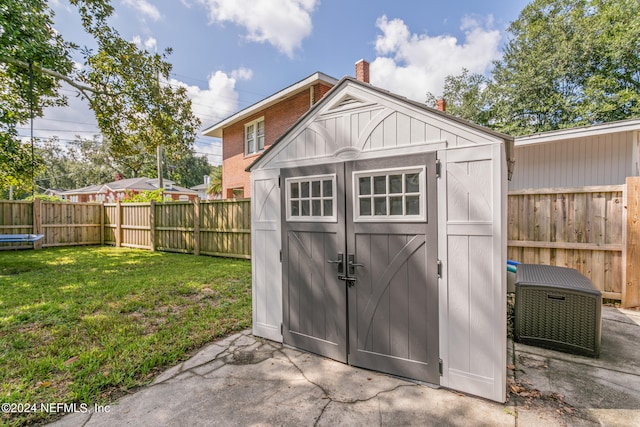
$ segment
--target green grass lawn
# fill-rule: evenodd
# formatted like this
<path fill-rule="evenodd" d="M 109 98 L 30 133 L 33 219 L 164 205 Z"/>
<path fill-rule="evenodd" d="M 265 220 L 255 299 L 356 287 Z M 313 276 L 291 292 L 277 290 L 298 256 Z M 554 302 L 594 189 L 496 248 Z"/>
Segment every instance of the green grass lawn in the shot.
<path fill-rule="evenodd" d="M 91 406 L 111 402 L 127 390 L 147 383 L 161 370 L 186 358 L 195 350 L 214 339 L 251 326 L 251 276 L 250 261 L 107 247 L 77 247 L 69 248 L 0 252 L 0 372 L 1 388 L 0 403 L 85 403 Z M 15 425 L 51 420 L 46 414 L 24 415 L 2 413 L 0 422 Z"/>

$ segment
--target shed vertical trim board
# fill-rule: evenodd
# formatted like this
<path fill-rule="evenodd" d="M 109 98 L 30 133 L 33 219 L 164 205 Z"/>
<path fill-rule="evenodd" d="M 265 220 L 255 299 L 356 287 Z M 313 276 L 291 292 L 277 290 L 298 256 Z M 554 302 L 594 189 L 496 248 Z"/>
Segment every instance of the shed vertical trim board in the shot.
<path fill-rule="evenodd" d="M 251 173 L 252 190 L 251 217 L 252 217 L 251 244 L 253 249 L 252 264 L 252 300 L 253 334 L 259 336 L 276 341 L 282 342 L 282 336 L 280 326 L 282 322 L 282 272 L 280 258 L 281 241 L 280 206 L 279 170 L 262 170 Z"/>
<path fill-rule="evenodd" d="M 446 233 L 440 248 L 446 261 L 441 286 L 441 354 L 444 362 L 442 384 L 451 388 L 503 402 L 506 395 L 506 280 L 504 268 L 506 261 L 506 192 L 503 188 L 505 182 L 504 153 L 500 145 L 482 146 L 449 150 L 441 160 L 445 165 L 440 185 L 441 233 Z M 479 187 L 485 190 L 478 192 Z"/>

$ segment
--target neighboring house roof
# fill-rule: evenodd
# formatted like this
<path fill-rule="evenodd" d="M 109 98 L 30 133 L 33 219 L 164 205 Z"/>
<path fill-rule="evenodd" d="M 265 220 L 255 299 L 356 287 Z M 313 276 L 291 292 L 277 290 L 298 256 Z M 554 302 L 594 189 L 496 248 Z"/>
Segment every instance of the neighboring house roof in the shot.
<path fill-rule="evenodd" d="M 252 115 L 283 100 L 312 86 L 319 83 L 325 83 L 333 87 L 339 80 L 320 72 L 317 72 L 304 79 L 287 87 L 260 101 L 228 117 L 204 130 L 202 135 L 221 138 L 223 129 Z"/>
<path fill-rule="evenodd" d="M 206 190 L 208 189 L 209 185 L 205 183 L 190 187 L 190 189 L 195 191 Z"/>
<path fill-rule="evenodd" d="M 77 189 L 69 190 L 63 192 L 60 194 L 91 194 L 100 192 L 103 187 L 103 185 L 89 185 L 91 186 L 82 187 Z"/>
<path fill-rule="evenodd" d="M 411 105 L 415 107 L 443 117 L 448 120 L 456 122 L 475 129 L 484 133 L 508 142 L 505 146 L 506 148 L 507 163 L 511 172 L 514 162 L 512 146 L 514 139 L 513 137 L 473 123 L 428 106 L 426 104 L 411 100 L 405 97 L 363 82 L 352 77 L 346 76 L 339 81 L 322 99 L 315 104 L 304 114 L 282 135 L 271 145 L 265 149 L 264 153 L 245 169 L 250 171 L 264 159 L 269 152 L 274 149 L 280 142 L 284 140 L 291 131 L 313 114 L 327 102 L 332 98 L 332 94 L 339 91 L 346 85 L 351 84 L 360 85 L 383 95 Z"/>
<path fill-rule="evenodd" d="M 82 194 L 105 193 L 109 191 L 109 190 L 114 192 L 127 190 L 144 191 L 153 191 L 158 189 L 157 178 L 139 177 L 137 178 L 132 178 L 119 180 L 104 184 L 94 185 L 66 191 L 62 194 L 68 195 L 73 194 Z M 164 190 L 165 193 L 180 193 L 195 194 L 198 192 L 176 185 L 173 181 L 165 179 L 164 181 L 165 185 Z"/>
<path fill-rule="evenodd" d="M 640 118 L 630 119 L 594 125 L 584 126 L 566 129 L 544 132 L 536 134 L 527 135 L 515 138 L 515 145 L 517 146 L 555 142 L 562 140 L 580 138 L 618 132 L 636 131 L 640 130 Z"/>

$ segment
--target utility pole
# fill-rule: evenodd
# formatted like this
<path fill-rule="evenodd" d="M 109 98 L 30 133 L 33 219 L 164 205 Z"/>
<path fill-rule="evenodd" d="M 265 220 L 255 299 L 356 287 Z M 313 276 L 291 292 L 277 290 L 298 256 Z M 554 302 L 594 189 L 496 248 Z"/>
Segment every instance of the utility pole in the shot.
<path fill-rule="evenodd" d="M 155 133 L 156 138 L 158 138 L 157 143 L 157 165 L 158 185 L 159 190 L 164 187 L 163 183 L 162 162 L 162 148 L 160 140 L 161 136 L 156 128 Z M 157 74 L 157 90 L 158 100 L 160 97 L 160 73 L 158 69 Z"/>
<path fill-rule="evenodd" d="M 157 161 L 158 183 L 158 188 L 163 188 L 163 184 L 162 165 L 162 147 L 160 143 L 158 143 L 157 148 Z"/>
<path fill-rule="evenodd" d="M 34 98 L 33 75 L 33 65 L 31 61 L 29 63 L 29 95 L 30 117 L 30 131 L 31 153 L 31 180 L 32 198 L 36 197 L 35 196 L 35 168 L 34 145 Z"/>

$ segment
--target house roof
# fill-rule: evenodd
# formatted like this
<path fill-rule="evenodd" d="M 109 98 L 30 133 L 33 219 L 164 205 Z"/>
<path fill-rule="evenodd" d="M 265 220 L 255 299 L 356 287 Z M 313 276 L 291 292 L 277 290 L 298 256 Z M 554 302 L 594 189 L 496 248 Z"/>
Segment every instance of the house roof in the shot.
<path fill-rule="evenodd" d="M 304 79 L 287 87 L 260 101 L 238 112 L 207 128 L 203 131 L 203 135 L 208 136 L 221 138 L 223 129 L 252 115 L 266 108 L 292 96 L 318 83 L 325 83 L 331 86 L 337 85 L 338 80 L 321 72 L 317 72 Z"/>
<path fill-rule="evenodd" d="M 482 126 L 476 124 L 428 106 L 426 104 L 411 100 L 402 96 L 361 81 L 349 76 L 345 76 L 317 103 L 304 114 L 282 135 L 271 145 L 249 166 L 245 170 L 250 171 L 256 166 L 261 163 L 262 159 L 266 158 L 266 154 L 278 146 L 297 125 L 304 121 L 325 103 L 329 101 L 333 93 L 338 91 L 344 86 L 350 84 L 360 85 L 376 92 L 380 94 L 408 104 L 433 114 L 438 115 L 451 121 L 456 122 L 510 143 L 506 144 L 507 154 L 507 160 L 510 171 L 514 163 L 513 153 L 511 149 L 514 139 L 512 136 L 498 132 L 486 127 Z"/>
<path fill-rule="evenodd" d="M 629 119 L 611 122 L 601 124 L 584 126 L 566 129 L 545 132 L 517 137 L 515 139 L 515 145 L 518 146 L 555 142 L 563 140 L 587 137 L 610 133 L 614 133 L 640 130 L 640 118 Z"/>
<path fill-rule="evenodd" d="M 205 183 L 190 187 L 190 189 L 196 191 L 203 190 L 207 190 L 209 186 L 208 184 L 203 184 Z"/>
<path fill-rule="evenodd" d="M 92 185 L 76 189 L 66 191 L 62 193 L 66 195 L 77 194 L 84 194 L 105 193 L 110 190 L 115 192 L 118 191 L 128 190 L 145 191 L 153 191 L 158 189 L 157 178 L 138 177 L 136 178 L 129 178 L 98 185 Z M 165 179 L 164 182 L 165 184 L 164 193 L 179 193 L 196 194 L 196 191 L 176 185 L 173 181 Z"/>

